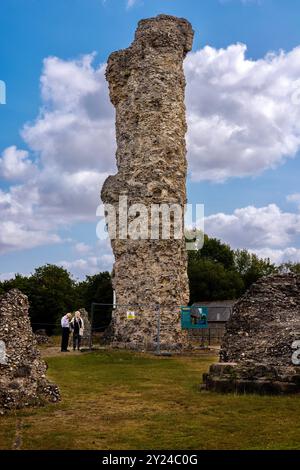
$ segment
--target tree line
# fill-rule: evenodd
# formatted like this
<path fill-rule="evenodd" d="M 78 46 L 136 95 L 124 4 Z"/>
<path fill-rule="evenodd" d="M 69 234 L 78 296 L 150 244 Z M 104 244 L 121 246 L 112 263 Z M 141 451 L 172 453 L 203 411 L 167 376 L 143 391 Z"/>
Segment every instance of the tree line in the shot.
<path fill-rule="evenodd" d="M 188 252 L 188 272 L 190 291 L 190 303 L 200 301 L 223 300 L 237 299 L 255 282 L 261 277 L 279 272 L 291 272 L 300 273 L 300 263 L 286 263 L 276 267 L 268 258 L 262 259 L 246 250 L 234 250 L 228 245 L 215 238 L 210 238 L 205 234 L 203 248 Z M 76 281 L 66 269 L 52 264 L 47 264 L 38 268 L 29 277 L 18 274 L 13 279 L 0 282 L 0 295 L 16 287 L 28 296 L 30 304 L 30 315 L 33 329 L 45 328 L 51 335 L 56 329 L 60 318 L 64 313 L 84 307 L 89 312 L 92 302 L 111 304 L 113 296 L 110 272 L 102 272 L 88 277 L 83 281 Z M 104 307 L 98 311 L 97 320 L 99 326 L 108 319 L 111 311 L 110 307 Z"/>
<path fill-rule="evenodd" d="M 91 307 L 92 302 L 106 303 L 107 304 L 112 303 L 112 289 L 111 276 L 109 272 L 104 272 L 91 276 L 86 276 L 85 281 L 76 281 L 68 271 L 62 267 L 50 264 L 47 264 L 38 268 L 29 276 L 25 276 L 18 274 L 13 279 L 0 282 L 0 295 L 14 288 L 18 289 L 28 296 L 30 306 L 29 313 L 33 329 L 46 329 L 49 335 L 55 332 L 59 329 L 59 320 L 63 314 L 84 308 L 89 312 Z M 105 319 L 110 310 L 108 307 L 101 312 L 101 316 Z M 101 321 L 99 314 L 97 322 Z"/>

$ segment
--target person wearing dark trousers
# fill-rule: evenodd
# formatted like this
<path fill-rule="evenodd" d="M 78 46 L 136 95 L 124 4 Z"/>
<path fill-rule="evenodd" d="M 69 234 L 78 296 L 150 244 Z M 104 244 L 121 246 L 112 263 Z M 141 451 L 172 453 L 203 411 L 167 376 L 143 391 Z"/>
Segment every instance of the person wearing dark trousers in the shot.
<path fill-rule="evenodd" d="M 70 331 L 70 322 L 72 317 L 72 313 L 68 313 L 61 318 L 62 335 L 61 348 L 61 352 L 68 352 L 68 347 Z"/>
<path fill-rule="evenodd" d="M 79 311 L 75 311 L 75 315 L 71 321 L 70 325 L 73 332 L 73 349 L 75 352 L 76 348 L 80 350 L 81 343 L 81 339 L 83 335 L 84 328 L 84 324 L 83 320 Z"/>

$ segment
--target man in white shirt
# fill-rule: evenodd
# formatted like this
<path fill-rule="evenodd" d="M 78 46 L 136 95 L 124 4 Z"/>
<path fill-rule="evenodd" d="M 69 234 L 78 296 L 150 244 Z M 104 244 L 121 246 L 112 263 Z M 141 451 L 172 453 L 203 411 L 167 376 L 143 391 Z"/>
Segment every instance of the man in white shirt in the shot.
<path fill-rule="evenodd" d="M 70 330 L 70 322 L 72 317 L 72 313 L 68 313 L 61 318 L 62 335 L 61 348 L 61 352 L 69 352 L 68 349 L 69 338 Z"/>

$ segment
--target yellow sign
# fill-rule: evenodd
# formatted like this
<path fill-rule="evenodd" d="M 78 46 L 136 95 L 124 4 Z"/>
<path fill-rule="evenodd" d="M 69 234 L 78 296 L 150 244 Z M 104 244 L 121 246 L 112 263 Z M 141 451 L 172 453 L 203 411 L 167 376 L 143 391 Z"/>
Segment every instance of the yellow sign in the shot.
<path fill-rule="evenodd" d="M 134 320 L 136 317 L 136 315 L 134 311 L 127 311 L 127 320 Z"/>

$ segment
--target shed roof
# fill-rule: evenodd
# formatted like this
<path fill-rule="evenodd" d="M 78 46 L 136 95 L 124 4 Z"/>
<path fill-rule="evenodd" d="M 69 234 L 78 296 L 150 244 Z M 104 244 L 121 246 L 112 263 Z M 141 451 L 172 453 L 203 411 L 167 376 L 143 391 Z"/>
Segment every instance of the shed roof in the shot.
<path fill-rule="evenodd" d="M 207 318 L 208 322 L 225 322 L 229 320 L 232 311 L 232 307 L 233 307 L 236 301 L 234 300 L 227 300 L 223 301 L 207 301 L 197 302 L 192 305 L 197 306 L 208 307 L 208 316 Z"/>

